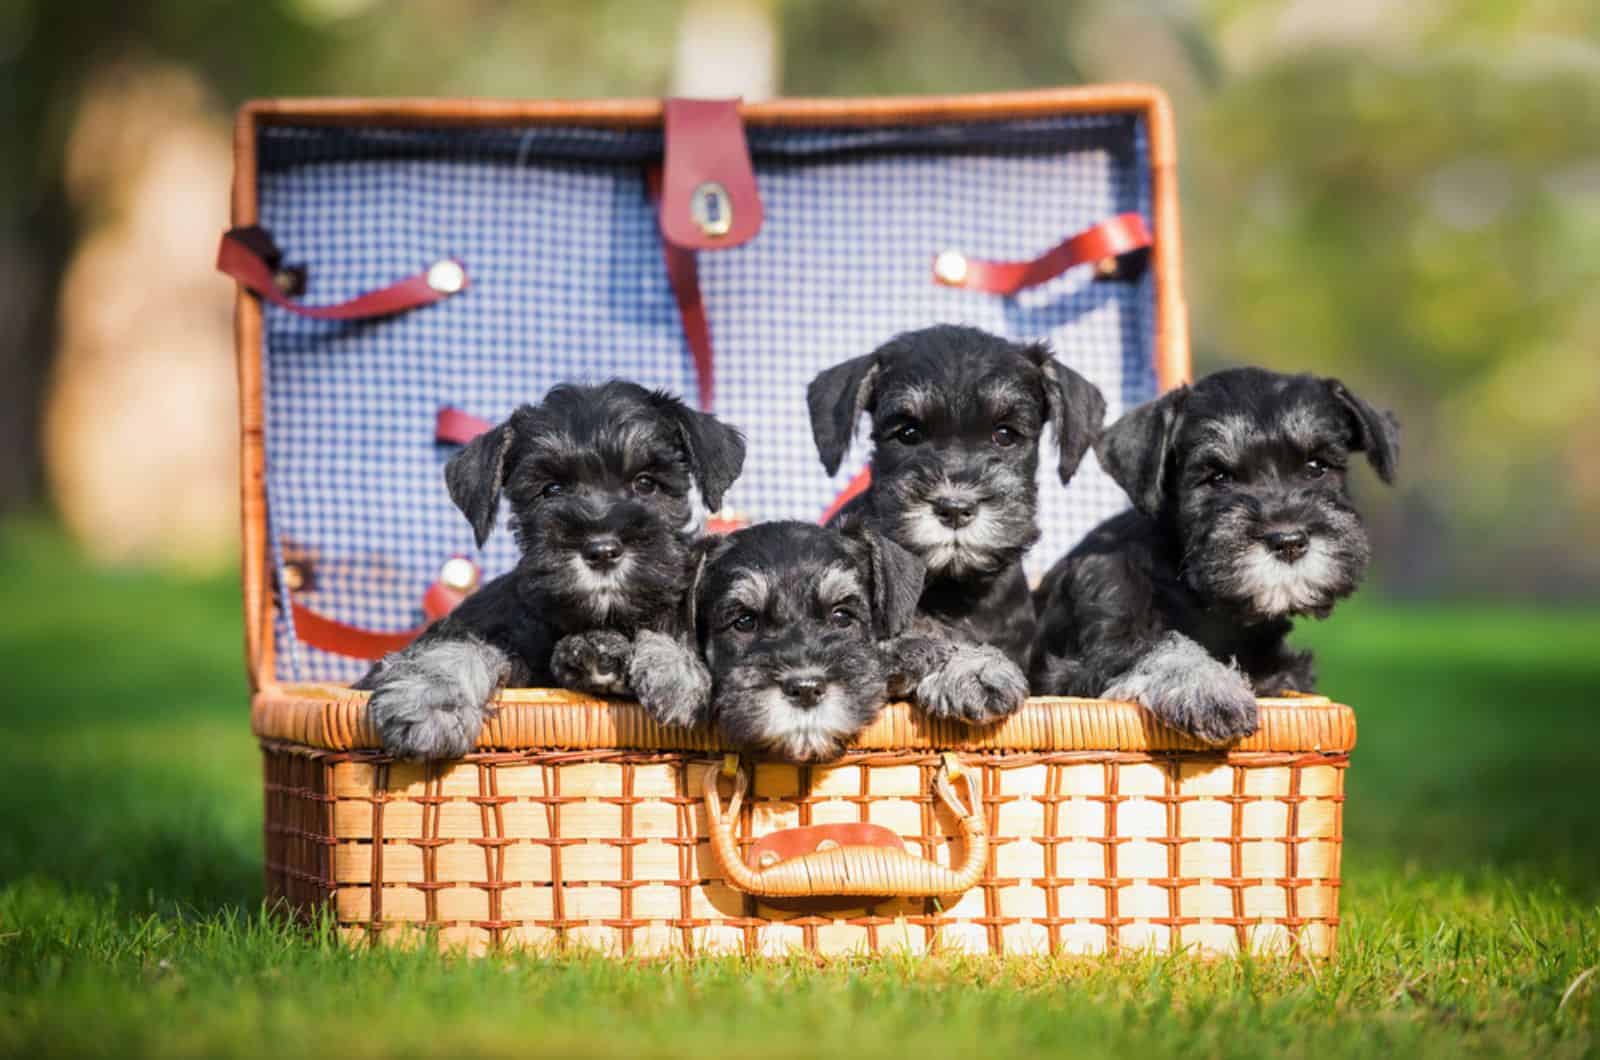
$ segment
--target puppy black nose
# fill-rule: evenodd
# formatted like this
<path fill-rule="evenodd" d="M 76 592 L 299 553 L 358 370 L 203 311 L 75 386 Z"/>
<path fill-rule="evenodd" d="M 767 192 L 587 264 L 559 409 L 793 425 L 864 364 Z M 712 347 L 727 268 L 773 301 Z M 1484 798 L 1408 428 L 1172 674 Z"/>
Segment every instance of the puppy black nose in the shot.
<path fill-rule="evenodd" d="M 782 691 L 791 700 L 804 707 L 814 707 L 823 696 L 827 683 L 823 678 L 812 675 L 801 675 L 785 678 L 781 683 Z"/>
<path fill-rule="evenodd" d="M 975 516 L 977 507 L 976 502 L 947 498 L 938 498 L 933 501 L 932 507 L 940 522 L 952 529 L 959 529 L 971 523 Z"/>
<path fill-rule="evenodd" d="M 1264 535 L 1263 541 L 1277 557 L 1287 562 L 1293 562 L 1305 555 L 1309 547 L 1309 536 L 1304 530 L 1296 529 L 1274 530 Z"/>
<path fill-rule="evenodd" d="M 620 541 L 613 537 L 598 537 L 590 539 L 583 544 L 581 552 L 584 559 L 589 566 L 603 570 L 616 564 L 621 558 L 623 551 Z"/>

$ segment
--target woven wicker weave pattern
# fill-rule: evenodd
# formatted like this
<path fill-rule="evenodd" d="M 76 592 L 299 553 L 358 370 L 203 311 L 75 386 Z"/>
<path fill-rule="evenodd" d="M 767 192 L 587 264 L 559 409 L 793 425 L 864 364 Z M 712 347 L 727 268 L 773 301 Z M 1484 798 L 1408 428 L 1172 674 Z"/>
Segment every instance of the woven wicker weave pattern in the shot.
<path fill-rule="evenodd" d="M 1058 751 L 963 755 L 992 841 L 980 884 L 947 899 L 893 899 L 823 912 L 778 908 L 729 887 L 712 852 L 702 782 L 720 760 L 691 753 L 597 750 L 482 753 L 439 766 L 393 762 L 369 752 L 330 752 L 266 742 L 269 892 L 306 911 L 328 902 L 347 936 L 402 940 L 435 926 L 442 942 L 476 952 L 500 946 L 587 947 L 619 954 L 927 951 L 1097 953 L 1121 947 L 1192 948 L 1215 953 L 1297 947 L 1314 956 L 1333 952 L 1342 826 L 1344 752 L 1238 752 L 1222 755 Z M 742 846 L 779 828 L 852 821 L 881 824 L 904 839 L 909 852 L 947 867 L 961 862 L 960 823 L 933 793 L 939 755 L 900 750 L 859 752 L 828 768 L 758 764 L 735 831 Z"/>

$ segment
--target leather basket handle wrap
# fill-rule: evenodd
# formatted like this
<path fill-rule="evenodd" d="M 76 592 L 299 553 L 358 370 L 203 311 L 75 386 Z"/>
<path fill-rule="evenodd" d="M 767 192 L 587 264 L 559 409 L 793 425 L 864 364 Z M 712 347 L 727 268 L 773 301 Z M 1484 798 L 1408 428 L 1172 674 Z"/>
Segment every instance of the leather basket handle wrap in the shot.
<path fill-rule="evenodd" d="M 940 800 L 957 816 L 965 854 L 959 866 L 946 867 L 900 850 L 871 846 L 844 846 L 812 852 L 759 869 L 751 868 L 742 857 L 734 833 L 742 801 L 750 786 L 747 772 L 733 765 L 733 794 L 724 813 L 717 783 L 726 766 L 709 766 L 704 776 L 704 795 L 713 854 L 728 884 L 741 891 L 758 897 L 785 898 L 843 897 L 936 897 L 963 893 L 978 883 L 988 863 L 989 840 L 972 780 L 952 754 L 945 756 L 934 782 Z M 970 813 L 955 793 L 953 780 L 964 777 L 973 808 Z"/>

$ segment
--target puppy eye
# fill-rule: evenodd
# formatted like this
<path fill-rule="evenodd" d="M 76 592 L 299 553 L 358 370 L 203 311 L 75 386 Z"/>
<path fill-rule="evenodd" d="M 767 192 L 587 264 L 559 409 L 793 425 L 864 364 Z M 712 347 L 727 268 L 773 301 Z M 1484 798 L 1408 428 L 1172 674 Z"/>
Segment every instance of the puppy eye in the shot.
<path fill-rule="evenodd" d="M 917 424 L 908 424 L 894 432 L 893 437 L 902 444 L 912 446 L 919 444 L 924 438 L 923 429 Z"/>
<path fill-rule="evenodd" d="M 544 486 L 540 493 L 541 497 L 550 498 L 555 497 L 565 492 L 565 486 L 559 482 L 550 482 Z"/>
<path fill-rule="evenodd" d="M 1330 465 L 1325 461 L 1318 459 L 1311 459 L 1306 462 L 1305 469 L 1305 473 L 1308 478 L 1315 479 L 1323 477 L 1330 469 Z"/>
<path fill-rule="evenodd" d="M 1210 486 L 1220 486 L 1225 485 L 1233 481 L 1233 475 L 1230 471 L 1218 468 L 1208 471 L 1203 480 L 1204 484 Z"/>
<path fill-rule="evenodd" d="M 730 624 L 731 628 L 741 633 L 749 633 L 755 631 L 757 624 L 757 618 L 752 612 L 741 612 Z"/>
<path fill-rule="evenodd" d="M 1006 426 L 999 426 L 994 429 L 992 439 L 995 444 L 1002 448 L 1009 448 L 1017 444 L 1021 439 L 1021 435 L 1013 428 Z"/>
<path fill-rule="evenodd" d="M 659 485 L 655 479 L 647 474 L 639 474 L 633 481 L 632 487 L 636 494 L 642 496 L 648 496 L 657 492 Z"/>
<path fill-rule="evenodd" d="M 853 612 L 844 607 L 836 607 L 831 612 L 829 618 L 830 624 L 836 628 L 845 629 L 853 627 L 856 623 L 856 618 Z"/>

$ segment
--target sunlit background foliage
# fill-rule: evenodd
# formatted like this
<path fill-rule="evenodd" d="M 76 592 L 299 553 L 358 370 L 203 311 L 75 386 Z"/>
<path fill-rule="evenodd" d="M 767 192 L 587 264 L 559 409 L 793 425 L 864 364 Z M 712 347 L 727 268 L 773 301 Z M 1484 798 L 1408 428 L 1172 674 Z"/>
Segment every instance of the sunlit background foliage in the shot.
<path fill-rule="evenodd" d="M 250 96 L 300 94 L 605 96 L 724 91 L 797 95 L 973 91 L 1109 80 L 1154 80 L 1172 93 L 1180 121 L 1187 279 L 1199 370 L 1243 362 L 1336 375 L 1401 414 L 1407 431 L 1399 490 L 1360 485 L 1380 535 L 1380 583 L 1389 593 L 1570 598 L 1600 593 L 1600 586 L 1600 110 L 1600 7 L 1585 0 L 1287 0 L 896 2 L 892 0 L 697 0 L 678 2 L 463 0 L 150 0 L 137 4 L 60 0 L 0 0 L 0 378 L 0 507 L 54 509 L 93 552 L 110 560 L 227 564 L 234 554 L 229 285 L 209 271 L 216 231 L 226 224 L 228 110 Z"/>

